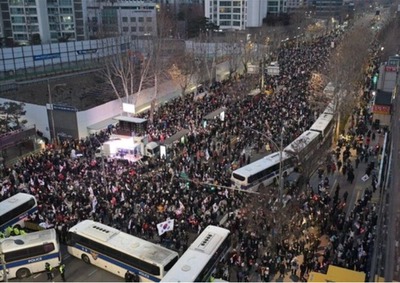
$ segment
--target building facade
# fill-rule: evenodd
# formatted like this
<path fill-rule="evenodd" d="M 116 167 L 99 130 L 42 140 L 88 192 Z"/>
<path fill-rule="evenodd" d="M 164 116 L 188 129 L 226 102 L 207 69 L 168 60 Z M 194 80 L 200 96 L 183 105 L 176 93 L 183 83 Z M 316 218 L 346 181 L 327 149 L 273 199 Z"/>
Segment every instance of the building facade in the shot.
<path fill-rule="evenodd" d="M 288 10 L 289 4 L 293 7 L 297 5 L 297 1 L 298 2 L 302 0 L 268 0 L 268 5 L 267 10 L 269 14 L 277 14 L 286 13 Z"/>
<path fill-rule="evenodd" d="M 82 0 L 0 0 L 1 15 L 2 37 L 8 40 L 12 40 L 16 43 L 23 44 L 28 44 L 32 42 L 40 43 L 46 43 L 71 40 L 82 40 L 86 38 L 84 26 L 84 22 Z"/>
<path fill-rule="evenodd" d="M 127 0 L 105 1 L 100 2 L 96 0 L 87 0 L 86 12 L 88 21 L 88 33 L 90 37 L 104 37 L 121 35 L 144 36 L 157 36 L 157 10 L 160 6 L 152 1 L 137 1 Z"/>
<path fill-rule="evenodd" d="M 243 30 L 254 27 L 261 27 L 264 19 L 267 14 L 268 1 L 264 0 L 232 0 L 228 1 L 216 0 L 206 0 L 204 5 L 205 9 L 205 17 L 209 18 L 211 22 L 219 26 L 220 30 Z"/>
<path fill-rule="evenodd" d="M 318 18 L 329 19 L 333 18 L 337 20 L 341 18 L 341 14 L 343 9 L 344 0 L 313 0 L 313 4 L 316 15 Z"/>

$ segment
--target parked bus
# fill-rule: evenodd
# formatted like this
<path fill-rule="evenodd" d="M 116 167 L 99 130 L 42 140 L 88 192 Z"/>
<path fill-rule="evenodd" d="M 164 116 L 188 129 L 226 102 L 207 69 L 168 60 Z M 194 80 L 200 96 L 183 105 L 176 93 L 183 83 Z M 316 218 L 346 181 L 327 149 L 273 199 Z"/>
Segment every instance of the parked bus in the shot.
<path fill-rule="evenodd" d="M 251 189 L 252 190 L 257 190 L 259 185 L 263 184 L 265 186 L 271 185 L 274 181 L 277 182 L 279 178 L 280 158 L 280 152 L 275 152 L 265 157 L 255 161 L 236 170 L 232 172 L 231 180 L 234 186 L 237 188 L 245 190 Z M 294 161 L 294 157 L 284 152 L 283 151 L 282 158 L 282 177 L 285 177 L 293 171 Z"/>
<path fill-rule="evenodd" d="M 230 236 L 230 231 L 220 227 L 209 225 L 205 229 L 196 239 L 185 252 L 178 261 L 160 282 L 210 282 L 211 275 L 215 272 L 217 265 L 225 256 L 229 250 L 231 245 Z"/>
<path fill-rule="evenodd" d="M 45 263 L 48 262 L 51 266 L 55 267 L 59 266 L 62 259 L 57 235 L 55 229 L 50 229 L 29 233 L 25 235 L 15 236 L 3 239 L 0 243 L 8 276 L 5 278 L 3 270 L 3 265 L 0 265 L 0 280 L 15 278 L 21 279 L 29 277 L 32 274 L 45 271 Z"/>
<path fill-rule="evenodd" d="M 314 160 L 316 157 L 314 153 L 319 149 L 319 144 L 321 141 L 321 137 L 320 133 L 312 131 L 306 131 L 302 134 L 284 149 L 284 152 L 288 153 L 288 154 L 298 158 L 301 163 L 306 163 L 311 160 Z"/>
<path fill-rule="evenodd" d="M 333 115 L 331 114 L 327 114 L 325 113 L 329 111 L 330 107 L 328 104 L 328 106 L 324 113 L 319 116 L 319 117 L 311 127 L 310 130 L 318 133 L 321 135 L 320 140 L 321 140 L 320 145 L 320 151 L 324 151 L 324 150 L 328 151 L 331 147 L 333 140 L 334 133 L 335 127 L 335 120 Z"/>
<path fill-rule="evenodd" d="M 158 245 L 136 237 L 100 223 L 89 220 L 85 220 L 70 228 L 68 235 L 68 252 L 72 255 L 83 260 L 86 264 L 91 264 L 113 273 L 120 277 L 124 277 L 127 270 L 138 275 L 142 281 L 148 281 L 159 282 L 177 261 L 179 257 L 178 253 Z"/>
<path fill-rule="evenodd" d="M 23 193 L 19 193 L 4 200 L 0 204 L 0 231 L 4 231 L 8 226 L 15 227 L 13 226 L 25 227 L 24 222 L 27 218 L 29 216 L 37 212 L 37 202 L 34 196 L 29 194 Z"/>

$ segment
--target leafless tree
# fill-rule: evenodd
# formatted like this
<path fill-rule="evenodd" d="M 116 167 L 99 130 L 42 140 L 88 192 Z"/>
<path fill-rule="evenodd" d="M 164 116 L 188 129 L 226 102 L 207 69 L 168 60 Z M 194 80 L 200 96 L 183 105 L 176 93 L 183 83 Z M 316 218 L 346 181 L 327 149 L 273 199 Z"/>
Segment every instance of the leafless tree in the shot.
<path fill-rule="evenodd" d="M 336 138 L 337 138 L 353 108 L 355 107 L 363 80 L 364 70 L 367 64 L 369 53 L 368 49 L 373 39 L 371 31 L 368 27 L 361 25 L 355 25 L 350 31 L 345 34 L 339 44 L 331 54 L 327 76 L 334 86 L 333 101 L 335 105 L 337 126 L 336 131 Z"/>
<path fill-rule="evenodd" d="M 240 58 L 239 60 L 241 54 L 240 49 L 240 42 L 243 42 L 243 38 L 239 38 L 241 37 L 235 32 L 236 33 L 232 33 L 228 34 L 224 42 L 223 49 L 223 51 L 225 55 L 229 65 L 229 80 L 232 76 L 232 75 L 236 73 L 239 67 L 240 62 Z"/>
<path fill-rule="evenodd" d="M 181 55 L 182 56 L 177 56 L 171 60 L 172 65 L 167 72 L 171 75 L 172 80 L 179 84 L 181 88 L 182 95 L 184 95 L 187 89 L 193 81 L 195 74 L 196 76 L 197 67 L 195 63 L 195 54 L 188 52 Z"/>

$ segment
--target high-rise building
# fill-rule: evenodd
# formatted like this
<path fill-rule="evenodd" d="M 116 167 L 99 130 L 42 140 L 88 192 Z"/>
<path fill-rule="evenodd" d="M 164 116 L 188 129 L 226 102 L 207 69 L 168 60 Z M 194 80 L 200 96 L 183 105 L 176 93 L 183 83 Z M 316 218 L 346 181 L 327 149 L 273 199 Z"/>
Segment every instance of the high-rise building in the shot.
<path fill-rule="evenodd" d="M 286 2 L 287 10 L 290 11 L 303 7 L 307 4 L 306 1 L 307 0 L 287 0 Z"/>
<path fill-rule="evenodd" d="M 22 44 L 28 44 L 35 37 L 43 43 L 71 40 L 81 40 L 85 39 L 85 34 L 82 7 L 82 0 L 0 0 L 1 16 L 1 20 L 3 28 L 3 38 L 11 39 L 15 42 Z"/>
<path fill-rule="evenodd" d="M 341 13 L 343 9 L 343 0 L 313 0 L 313 4 L 315 9 L 316 16 L 320 18 L 331 18 L 340 19 L 341 17 Z"/>
<path fill-rule="evenodd" d="M 212 1 L 205 1 L 205 17 L 209 18 L 211 22 L 219 26 L 223 30 L 244 30 L 248 28 L 262 26 L 262 23 L 267 14 L 268 0 L 229 0 L 231 1 L 216 0 Z"/>
<path fill-rule="evenodd" d="M 268 4 L 267 10 L 269 14 L 278 14 L 285 13 L 287 12 L 288 4 L 288 0 L 267 0 Z M 291 0 L 292 2 L 298 0 Z"/>

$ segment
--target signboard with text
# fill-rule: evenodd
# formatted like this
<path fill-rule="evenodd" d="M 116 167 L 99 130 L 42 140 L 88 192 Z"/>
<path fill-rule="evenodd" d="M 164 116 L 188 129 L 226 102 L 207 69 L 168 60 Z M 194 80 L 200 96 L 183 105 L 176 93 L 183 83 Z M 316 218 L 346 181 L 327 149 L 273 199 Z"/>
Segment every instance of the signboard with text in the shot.
<path fill-rule="evenodd" d="M 390 106 L 380 105 L 374 105 L 373 108 L 373 113 L 376 114 L 384 114 L 389 115 L 390 113 Z"/>

